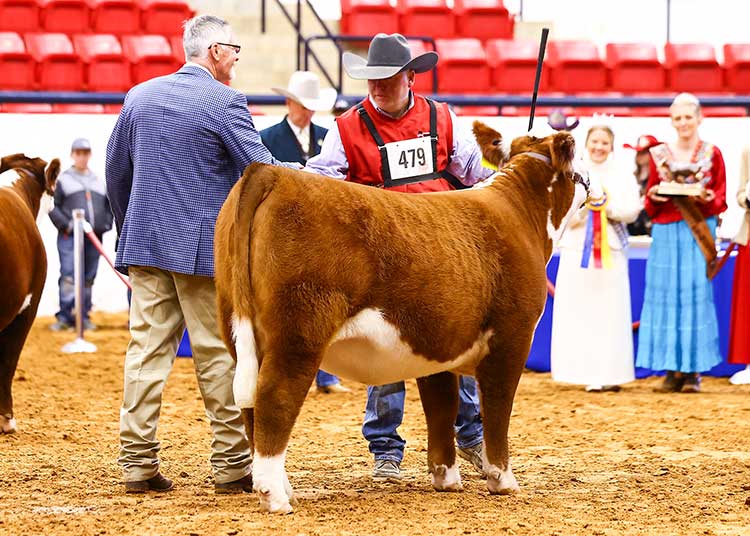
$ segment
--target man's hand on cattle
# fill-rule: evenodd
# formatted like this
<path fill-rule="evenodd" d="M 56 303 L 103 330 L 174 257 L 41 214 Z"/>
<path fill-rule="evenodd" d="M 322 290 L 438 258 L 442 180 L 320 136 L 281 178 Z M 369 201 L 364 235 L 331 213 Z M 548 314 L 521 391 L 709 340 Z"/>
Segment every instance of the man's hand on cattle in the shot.
<path fill-rule="evenodd" d="M 659 203 L 665 202 L 669 200 L 669 198 L 665 196 L 660 195 L 657 193 L 658 189 L 658 185 L 654 185 L 648 190 L 647 195 L 652 201 Z"/>
<path fill-rule="evenodd" d="M 700 195 L 694 197 L 698 203 L 705 204 L 712 202 L 715 198 L 715 192 L 711 189 L 706 188 L 702 191 Z"/>

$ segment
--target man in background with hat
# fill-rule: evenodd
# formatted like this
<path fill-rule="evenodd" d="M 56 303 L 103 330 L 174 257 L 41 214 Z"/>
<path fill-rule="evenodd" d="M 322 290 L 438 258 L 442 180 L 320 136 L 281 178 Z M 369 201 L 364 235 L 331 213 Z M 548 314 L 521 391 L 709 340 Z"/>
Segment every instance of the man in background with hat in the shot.
<path fill-rule="evenodd" d="M 310 157 L 319 154 L 327 129 L 311 122 L 316 111 L 331 110 L 337 97 L 337 91 L 331 88 L 321 89 L 318 75 L 309 71 L 296 71 L 291 76 L 286 89 L 273 86 L 272 90 L 286 98 L 287 114 L 282 121 L 261 131 L 260 135 L 263 143 L 275 158 L 282 161 L 295 161 L 304 165 Z M 350 392 L 350 390 L 342 385 L 336 376 L 321 370 L 316 377 L 317 391 L 325 393 Z"/>
<path fill-rule="evenodd" d="M 473 139 L 458 130 L 455 118 L 444 103 L 435 102 L 411 92 L 416 74 L 431 71 L 438 61 L 438 55 L 432 51 L 413 58 L 406 39 L 400 34 L 388 35 L 381 33 L 372 38 L 366 59 L 347 52 L 343 56 L 343 65 L 349 77 L 368 81 L 368 97 L 341 115 L 326 135 L 320 155 L 308 161 L 306 170 L 342 180 L 413 193 L 450 190 L 470 186 L 494 173 L 482 167 L 480 150 Z M 396 431 L 403 418 L 405 391 L 404 382 L 380 386 L 369 386 L 363 433 L 375 458 L 372 476 L 374 480 L 395 481 L 401 478 L 400 469 L 405 443 Z M 469 461 L 481 472 L 483 434 L 476 383 L 471 377 L 462 377 L 455 383 L 459 396 L 459 409 L 456 424 L 458 454 Z"/>
<path fill-rule="evenodd" d="M 60 262 L 59 295 L 59 310 L 56 316 L 57 321 L 49 327 L 54 331 L 58 331 L 72 329 L 75 325 L 73 310 L 75 303 L 73 222 L 72 210 L 77 209 L 84 209 L 86 221 L 90 223 L 97 237 L 102 241 L 102 235 L 112 227 L 113 216 L 106 193 L 106 184 L 88 166 L 91 155 L 91 144 L 87 138 L 77 138 L 72 143 L 71 150 L 72 166 L 60 174 L 57 181 L 54 198 L 54 207 L 49 216 L 58 231 L 57 246 Z M 84 303 L 81 311 L 84 329 L 92 330 L 97 327 L 88 319 L 92 301 L 92 288 L 98 269 L 99 253 L 90 241 L 84 239 Z"/>
<path fill-rule="evenodd" d="M 281 122 L 265 129 L 260 132 L 263 143 L 279 161 L 295 161 L 304 165 L 310 157 L 319 154 L 327 129 L 312 123 L 314 112 L 331 110 L 337 96 L 336 90 L 331 88 L 322 89 L 317 74 L 309 71 L 296 71 L 291 75 L 287 88 L 272 87 L 272 90 L 286 98 L 287 114 Z"/>

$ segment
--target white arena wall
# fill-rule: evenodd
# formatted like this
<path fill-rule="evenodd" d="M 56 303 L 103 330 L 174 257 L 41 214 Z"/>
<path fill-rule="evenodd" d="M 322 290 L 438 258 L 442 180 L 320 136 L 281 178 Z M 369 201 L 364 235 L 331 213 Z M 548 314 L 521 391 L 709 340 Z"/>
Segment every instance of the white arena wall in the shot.
<path fill-rule="evenodd" d="M 0 114 L 0 151 L 5 155 L 20 152 L 50 160 L 55 157 L 60 158 L 64 169 L 71 165 L 69 154 L 71 140 L 81 136 L 89 138 L 92 144 L 91 168 L 103 178 L 106 144 L 116 119 L 116 115 L 20 114 Z M 703 139 L 715 143 L 723 152 L 727 166 L 728 200 L 729 207 L 719 233 L 721 237 L 731 238 L 739 227 L 742 212 L 734 200 L 737 187 L 742 144 L 750 127 L 750 118 L 709 118 L 704 120 L 700 130 Z M 633 151 L 621 148 L 624 142 L 634 143 L 640 134 L 652 134 L 662 140 L 672 140 L 675 134 L 667 118 L 646 118 L 625 117 L 611 119 L 610 123 L 616 134 L 616 156 L 626 174 L 632 171 Z M 48 253 L 48 270 L 47 281 L 38 314 L 43 317 L 53 315 L 57 309 L 57 281 L 59 274 L 59 262 L 55 243 L 56 231 L 46 214 L 51 209 L 51 197 L 43 200 L 38 222 Z M 102 258 L 93 293 L 93 303 L 96 310 L 114 312 L 127 310 L 126 288 Z M 480 118 L 509 137 L 524 134 L 529 118 L 518 117 Z M 574 133 L 581 149 L 591 118 L 583 118 Z M 280 120 L 279 116 L 256 116 L 256 127 L 262 129 Z M 108 232 L 104 238 L 104 246 L 110 257 L 114 259 L 115 232 Z M 550 132 L 544 116 L 535 120 L 535 132 L 542 134 Z M 0 175 L 0 185 L 8 185 L 14 175 L 10 172 Z M 329 126 L 334 119 L 330 116 L 321 116 L 315 121 L 324 126 Z M 473 118 L 463 117 L 458 121 L 469 130 Z"/>

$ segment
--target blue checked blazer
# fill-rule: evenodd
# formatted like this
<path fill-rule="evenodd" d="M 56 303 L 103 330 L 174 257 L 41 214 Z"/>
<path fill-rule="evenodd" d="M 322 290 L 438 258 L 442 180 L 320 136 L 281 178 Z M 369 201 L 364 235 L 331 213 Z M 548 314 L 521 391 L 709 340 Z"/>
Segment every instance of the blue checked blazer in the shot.
<path fill-rule="evenodd" d="M 280 164 L 262 143 L 247 107 L 246 98 L 242 93 L 217 81 L 206 71 L 197 66 L 185 65 L 178 72 L 141 83 L 129 91 L 107 146 L 106 163 L 107 190 L 119 235 L 115 266 L 125 274 L 128 266 L 148 266 L 190 275 L 214 276 L 213 244 L 215 223 L 221 206 L 246 166 L 253 162 Z"/>

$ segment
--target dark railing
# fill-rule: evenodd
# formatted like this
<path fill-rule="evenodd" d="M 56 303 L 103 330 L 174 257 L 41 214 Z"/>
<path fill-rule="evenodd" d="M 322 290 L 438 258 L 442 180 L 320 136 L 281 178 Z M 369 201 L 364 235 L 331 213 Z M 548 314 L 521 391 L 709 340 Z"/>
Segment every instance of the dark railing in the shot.
<path fill-rule="evenodd" d="M 317 40 L 330 40 L 336 45 L 339 52 L 338 59 L 338 78 L 336 84 L 328 78 L 329 82 L 341 94 L 343 86 L 342 48 L 337 44 L 340 42 L 358 42 L 370 44 L 369 43 L 375 35 L 349 35 L 345 36 L 337 35 L 331 35 L 330 33 L 326 35 L 315 35 L 303 39 L 304 61 L 303 65 L 305 70 L 309 70 L 309 61 L 308 56 L 312 55 L 321 70 L 324 70 L 317 58 L 311 50 L 310 43 Z M 405 37 L 410 40 L 418 40 L 430 45 L 432 51 L 436 50 L 434 38 L 427 36 L 416 36 L 406 35 Z M 432 83 L 433 93 L 438 93 L 439 89 L 437 69 L 432 69 Z"/>
<path fill-rule="evenodd" d="M 548 96 L 540 95 L 537 100 L 537 106 L 561 107 L 667 107 L 672 103 L 673 95 L 666 95 L 661 97 L 605 96 Z M 28 91 L 0 91 L 0 103 L 87 103 L 110 104 L 123 102 L 126 93 L 60 92 Z M 434 96 L 440 101 L 459 106 L 497 106 L 501 109 L 505 106 L 531 106 L 531 96 L 498 94 L 492 95 L 466 95 L 440 94 Z M 702 107 L 741 107 L 745 109 L 746 114 L 750 116 L 750 95 L 728 96 L 699 96 Z M 285 97 L 278 95 L 246 95 L 248 104 L 257 105 L 284 105 Z M 341 95 L 351 100 L 360 99 L 364 97 Z"/>
<path fill-rule="evenodd" d="M 295 31 L 297 43 L 296 50 L 296 70 L 302 70 L 302 50 L 304 45 L 305 53 L 305 65 L 304 69 L 308 70 L 308 56 L 311 56 L 317 65 L 324 77 L 330 85 L 336 88 L 337 92 L 341 93 L 341 76 L 339 73 L 339 83 L 336 84 L 317 55 L 308 48 L 306 39 L 302 35 L 302 0 L 297 0 L 296 5 L 296 20 L 291 15 L 281 0 L 276 0 L 276 4 L 279 8 L 287 20 L 293 27 Z M 339 59 L 339 63 L 343 51 L 336 41 L 336 37 L 331 31 L 326 23 L 321 17 L 309 0 L 303 0 L 323 29 L 325 36 L 319 37 L 329 39 L 334 44 Z M 266 28 L 266 0 L 261 0 L 261 32 L 265 34 Z"/>

